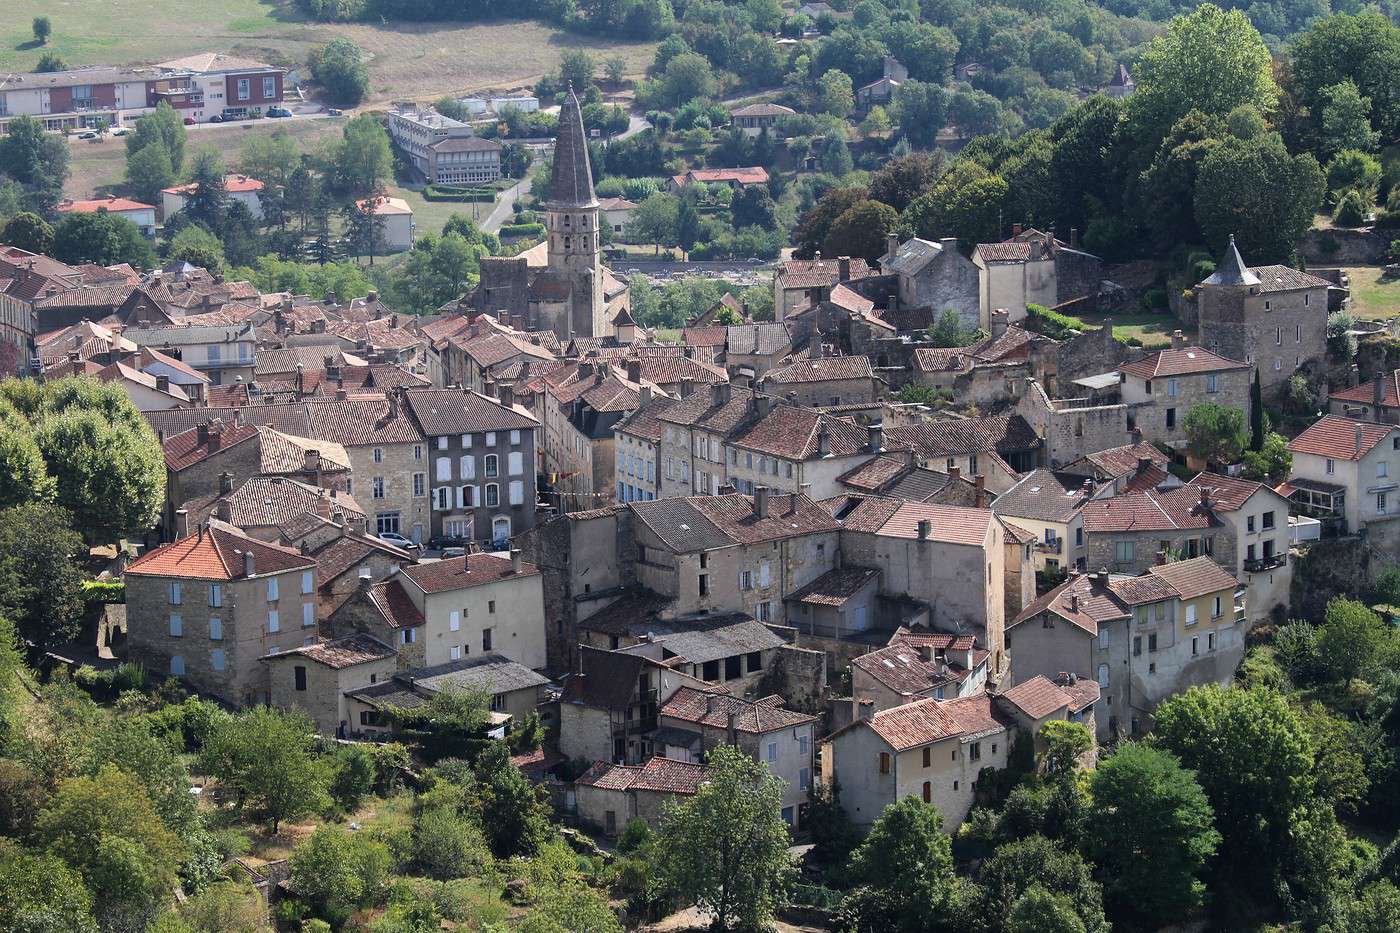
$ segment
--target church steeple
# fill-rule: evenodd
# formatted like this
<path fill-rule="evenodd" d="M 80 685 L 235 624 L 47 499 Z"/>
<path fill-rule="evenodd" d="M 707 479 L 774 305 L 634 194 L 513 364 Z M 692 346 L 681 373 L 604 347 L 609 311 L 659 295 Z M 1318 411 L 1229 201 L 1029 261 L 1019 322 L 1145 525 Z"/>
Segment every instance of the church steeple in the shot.
<path fill-rule="evenodd" d="M 587 140 L 578 99 L 571 87 L 561 106 L 554 155 L 550 197 L 547 207 L 551 210 L 596 208 L 598 203 L 593 186 Z"/>

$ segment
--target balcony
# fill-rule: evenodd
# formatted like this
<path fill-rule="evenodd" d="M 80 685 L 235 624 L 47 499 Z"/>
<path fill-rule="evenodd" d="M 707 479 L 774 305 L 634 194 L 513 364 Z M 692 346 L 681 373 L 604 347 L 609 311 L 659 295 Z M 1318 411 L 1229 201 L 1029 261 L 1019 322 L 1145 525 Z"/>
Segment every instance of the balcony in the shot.
<path fill-rule="evenodd" d="M 1037 553 L 1059 555 L 1063 551 L 1063 539 L 1058 538 L 1048 541 L 1040 542 L 1035 545 Z"/>
<path fill-rule="evenodd" d="M 1256 573 L 1268 571 L 1284 566 L 1287 562 L 1287 553 L 1283 552 L 1261 558 L 1244 560 L 1244 570 L 1248 573 Z"/>

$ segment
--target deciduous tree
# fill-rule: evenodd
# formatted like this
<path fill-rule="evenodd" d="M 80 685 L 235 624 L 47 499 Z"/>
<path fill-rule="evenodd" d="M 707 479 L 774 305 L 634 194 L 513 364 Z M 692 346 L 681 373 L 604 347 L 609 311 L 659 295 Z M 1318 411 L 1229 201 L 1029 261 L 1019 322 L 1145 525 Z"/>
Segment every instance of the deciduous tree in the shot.
<path fill-rule="evenodd" d="M 1191 454 L 1208 462 L 1225 465 L 1238 462 L 1249 441 L 1245 415 L 1242 410 L 1208 402 L 1193 406 L 1187 413 L 1183 424 Z"/>
<path fill-rule="evenodd" d="M 340 106 L 353 106 L 359 104 L 368 93 L 368 72 L 361 48 L 348 38 L 340 37 L 312 51 L 309 63 L 313 78 L 324 90 L 329 101 Z"/>
<path fill-rule="evenodd" d="M 887 807 L 873 825 L 868 836 L 854 852 L 850 862 L 850 880 L 865 886 L 852 909 L 846 912 L 849 924 L 861 930 L 925 931 L 951 928 L 970 905 L 969 891 L 954 870 L 950 838 L 942 829 L 942 816 L 936 808 L 910 795 Z"/>
<path fill-rule="evenodd" d="M 252 806 L 257 813 L 270 821 L 271 832 L 276 835 L 282 821 L 322 809 L 327 805 L 328 773 L 312 755 L 314 727 L 304 714 L 298 711 L 283 712 L 267 707 L 256 707 L 220 724 L 206 743 L 201 754 L 202 767 L 234 792 L 241 806 Z"/>

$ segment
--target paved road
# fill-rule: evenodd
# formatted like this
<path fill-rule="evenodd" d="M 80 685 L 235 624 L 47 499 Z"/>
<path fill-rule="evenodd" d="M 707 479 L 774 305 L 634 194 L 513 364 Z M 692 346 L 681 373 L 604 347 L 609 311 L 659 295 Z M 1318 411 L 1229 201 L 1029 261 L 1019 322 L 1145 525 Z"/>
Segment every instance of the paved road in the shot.
<path fill-rule="evenodd" d="M 529 177 L 521 180 L 511 187 L 503 190 L 491 212 L 481 224 L 481 229 L 487 232 L 498 233 L 501 227 L 514 217 L 513 206 L 518 196 L 528 191 Z"/>

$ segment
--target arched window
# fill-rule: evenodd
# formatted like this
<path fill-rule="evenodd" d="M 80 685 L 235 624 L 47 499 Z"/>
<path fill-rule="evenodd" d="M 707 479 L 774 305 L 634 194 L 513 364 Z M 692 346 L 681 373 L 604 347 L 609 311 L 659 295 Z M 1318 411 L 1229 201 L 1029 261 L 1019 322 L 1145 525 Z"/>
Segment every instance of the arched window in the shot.
<path fill-rule="evenodd" d="M 589 247 L 589 237 L 585 235 L 581 239 L 581 245 L 582 249 L 587 250 Z"/>
<path fill-rule="evenodd" d="M 571 215 L 567 215 L 563 215 L 563 222 L 565 227 L 571 227 Z"/>
<path fill-rule="evenodd" d="M 571 238 L 566 235 L 563 239 L 563 245 L 566 250 L 570 248 L 571 244 Z"/>
<path fill-rule="evenodd" d="M 507 516 L 498 516 L 493 519 L 492 526 L 492 539 L 494 543 L 500 544 L 505 542 L 509 539 L 511 532 L 511 519 Z"/>

